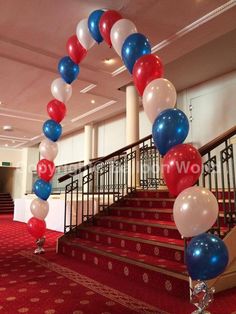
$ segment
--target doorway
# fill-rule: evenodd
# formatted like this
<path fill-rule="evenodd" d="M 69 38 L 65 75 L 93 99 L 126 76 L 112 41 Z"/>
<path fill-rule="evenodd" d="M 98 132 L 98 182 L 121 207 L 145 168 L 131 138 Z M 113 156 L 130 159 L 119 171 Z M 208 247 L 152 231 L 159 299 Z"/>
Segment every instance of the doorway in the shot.
<path fill-rule="evenodd" d="M 0 193 L 8 193 L 12 195 L 13 194 L 14 178 L 14 174 L 15 168 L 7 167 L 0 167 Z"/>

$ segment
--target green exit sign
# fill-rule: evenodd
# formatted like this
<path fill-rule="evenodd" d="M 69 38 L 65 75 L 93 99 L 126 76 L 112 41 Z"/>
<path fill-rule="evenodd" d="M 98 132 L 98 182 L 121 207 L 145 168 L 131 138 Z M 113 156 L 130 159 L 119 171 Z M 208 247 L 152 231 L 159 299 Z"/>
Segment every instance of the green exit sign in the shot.
<path fill-rule="evenodd" d="M 11 166 L 11 162 L 2 162 L 2 166 Z"/>

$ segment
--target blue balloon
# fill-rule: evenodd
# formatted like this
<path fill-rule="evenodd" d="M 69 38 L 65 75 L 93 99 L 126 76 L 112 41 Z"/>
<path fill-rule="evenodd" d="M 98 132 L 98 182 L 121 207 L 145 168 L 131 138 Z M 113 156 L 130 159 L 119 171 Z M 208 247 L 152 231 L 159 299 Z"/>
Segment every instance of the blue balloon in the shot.
<path fill-rule="evenodd" d="M 193 238 L 190 242 L 187 247 L 186 254 L 186 261 L 187 267 L 190 277 L 194 280 L 208 280 L 218 276 L 224 271 L 228 263 L 229 256 L 228 255 L 228 250 L 224 242 L 218 237 L 212 234 L 204 233 Z"/>
<path fill-rule="evenodd" d="M 45 121 L 45 123 L 43 125 L 43 132 L 46 137 L 51 140 L 55 142 L 60 138 L 62 132 L 62 128 L 60 124 L 55 121 L 50 119 L 50 120 Z"/>
<path fill-rule="evenodd" d="M 73 62 L 73 61 L 69 56 L 65 56 L 59 61 L 58 66 L 58 70 L 61 76 L 66 83 L 70 84 L 76 79 L 77 79 L 79 72 L 79 65 Z"/>
<path fill-rule="evenodd" d="M 173 109 L 167 109 L 163 111 L 159 114 L 154 122 L 152 129 L 152 134 L 154 142 L 156 147 L 159 151 L 162 156 L 163 156 L 167 153 L 169 149 L 178 144 L 183 143 L 187 136 L 189 131 L 189 124 L 187 116 L 180 110 L 175 108 Z"/>
<path fill-rule="evenodd" d="M 45 181 L 41 179 L 37 179 L 39 180 L 36 180 L 33 187 L 33 191 L 39 198 L 43 200 L 47 200 L 51 193 L 52 187 L 52 185 L 48 182 Z"/>
<path fill-rule="evenodd" d="M 95 10 L 89 15 L 88 22 L 88 26 L 90 33 L 93 38 L 97 43 L 101 43 L 103 41 L 103 37 L 102 37 L 99 29 L 99 25 L 100 19 L 102 15 L 105 12 L 102 10 Z"/>
<path fill-rule="evenodd" d="M 139 33 L 135 33 L 130 35 L 129 35 L 124 42 L 123 46 L 122 47 L 122 58 L 124 63 L 131 74 L 132 74 L 133 68 L 136 61 L 138 59 L 142 56 L 151 53 L 151 48 L 150 44 L 148 40 L 143 34 Z"/>

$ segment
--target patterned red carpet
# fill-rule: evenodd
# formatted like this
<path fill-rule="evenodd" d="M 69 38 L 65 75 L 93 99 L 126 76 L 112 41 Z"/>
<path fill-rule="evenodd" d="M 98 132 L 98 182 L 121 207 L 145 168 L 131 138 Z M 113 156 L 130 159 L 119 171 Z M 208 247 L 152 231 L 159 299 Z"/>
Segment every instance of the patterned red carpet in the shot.
<path fill-rule="evenodd" d="M 194 308 L 187 302 L 175 297 L 170 297 L 165 294 L 157 293 L 154 288 L 145 287 L 141 284 L 122 278 L 117 277 L 114 273 L 108 273 L 98 268 L 69 257 L 55 254 L 55 249 L 56 238 L 61 235 L 57 232 L 47 231 L 46 254 L 39 256 L 32 255 L 32 249 L 34 245 L 32 238 L 28 234 L 25 225 L 21 223 L 12 222 L 12 216 L 0 215 L 0 313 L 9 314 L 20 313 L 41 314 L 115 314 L 119 313 L 126 314 L 133 313 L 180 314 L 191 313 Z M 236 289 L 216 296 L 216 300 L 211 308 L 211 314 L 230 314 L 236 311 Z"/>

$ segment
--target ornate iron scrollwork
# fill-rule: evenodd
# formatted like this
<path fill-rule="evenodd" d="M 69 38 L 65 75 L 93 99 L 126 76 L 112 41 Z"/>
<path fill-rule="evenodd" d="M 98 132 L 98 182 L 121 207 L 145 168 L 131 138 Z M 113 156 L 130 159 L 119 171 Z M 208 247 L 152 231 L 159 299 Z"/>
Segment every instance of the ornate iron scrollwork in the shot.
<path fill-rule="evenodd" d="M 78 179 L 66 185 L 65 190 L 66 195 L 68 193 L 69 193 L 74 190 L 77 189 L 78 185 Z"/>
<path fill-rule="evenodd" d="M 94 172 L 92 172 L 84 176 L 83 177 L 83 185 L 84 185 L 90 182 L 94 179 Z"/>
<path fill-rule="evenodd" d="M 205 176 L 205 178 L 208 174 L 209 175 L 214 172 L 217 172 L 217 161 L 216 156 L 214 156 L 212 157 L 205 162 L 204 161 L 203 168 L 203 176 Z"/>
<path fill-rule="evenodd" d="M 229 145 L 227 145 L 226 148 L 221 151 L 221 157 L 222 163 L 224 163 L 228 161 L 233 158 L 233 145 L 231 144 Z"/>

